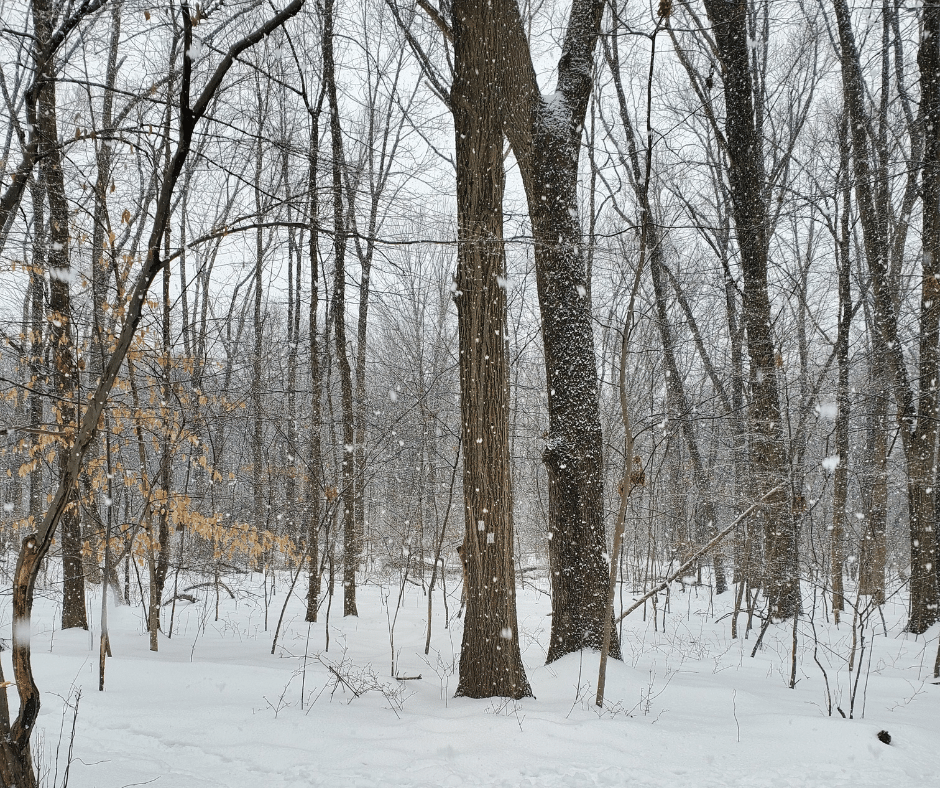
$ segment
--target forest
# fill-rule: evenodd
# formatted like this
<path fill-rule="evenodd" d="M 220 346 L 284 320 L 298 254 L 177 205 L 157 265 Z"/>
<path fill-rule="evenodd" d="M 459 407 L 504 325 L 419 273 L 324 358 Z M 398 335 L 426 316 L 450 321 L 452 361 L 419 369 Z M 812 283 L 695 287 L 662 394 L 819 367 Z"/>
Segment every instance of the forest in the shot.
<path fill-rule="evenodd" d="M 940 763 L 930 737 L 940 723 L 940 603 L 937 380 L 940 375 L 940 1 L 870 0 L 272 0 L 0 0 L 0 788 L 144 785 L 625 785 L 931 785 Z"/>

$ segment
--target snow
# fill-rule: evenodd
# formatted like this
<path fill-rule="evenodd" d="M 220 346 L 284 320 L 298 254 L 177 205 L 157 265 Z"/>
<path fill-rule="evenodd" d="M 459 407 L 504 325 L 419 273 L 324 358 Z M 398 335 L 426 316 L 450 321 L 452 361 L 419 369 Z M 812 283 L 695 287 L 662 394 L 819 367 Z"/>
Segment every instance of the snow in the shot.
<path fill-rule="evenodd" d="M 571 121 L 571 111 L 564 96 L 561 91 L 556 91 L 542 97 L 543 111 L 540 116 L 540 121 L 546 131 L 559 135 L 565 134 Z"/>
<path fill-rule="evenodd" d="M 78 278 L 77 272 L 70 268 L 66 267 L 62 268 L 50 268 L 48 272 L 50 280 L 63 282 L 67 284 L 74 284 Z M 54 244 L 54 246 L 62 246 L 59 244 Z"/>
<path fill-rule="evenodd" d="M 940 766 L 936 737 L 940 715 L 940 689 L 930 679 L 939 628 L 917 638 L 903 634 L 904 602 L 896 595 L 886 605 L 887 636 L 876 614 L 866 632 L 861 675 L 853 719 L 827 715 L 825 682 L 813 658 L 813 632 L 807 620 L 800 620 L 796 689 L 788 689 L 792 630 L 789 624 L 769 628 L 762 651 L 750 658 L 756 632 L 746 640 L 730 639 L 729 593 L 713 600 L 707 587 L 673 588 L 665 617 L 661 597 L 655 628 L 651 608 L 631 614 L 623 631 L 624 662 L 610 661 L 604 711 L 593 705 L 599 655 L 589 650 L 544 666 L 550 623 L 546 586 L 518 588 L 520 644 L 535 698 L 519 701 L 454 699 L 460 638 L 459 586 L 449 581 L 451 629 L 445 629 L 440 593 L 436 592 L 432 650 L 423 655 L 427 599 L 409 583 L 394 631 L 396 673 L 417 680 L 392 679 L 389 627 L 397 594 L 372 584 L 358 588 L 359 618 L 341 618 L 341 596 L 332 603 L 329 651 L 325 650 L 325 623 L 306 625 L 299 592 L 289 603 L 276 654 L 270 654 L 273 632 L 289 582 L 283 575 L 266 615 L 261 576 L 242 578 L 233 601 L 222 597 L 216 622 L 214 594 L 200 588 L 197 604 L 177 604 L 173 638 L 160 637 L 160 653 L 149 652 L 140 605 L 108 610 L 113 657 L 107 663 L 106 692 L 97 692 L 98 633 L 57 630 L 55 594 L 38 593 L 32 643 L 35 673 L 44 702 L 39 722 L 48 767 L 58 746 L 61 776 L 73 713 L 63 702 L 82 689 L 69 785 L 73 788 L 116 788 L 144 782 L 177 788 L 281 786 L 521 787 L 628 786 L 632 788 L 826 786 L 914 788 L 934 785 Z M 827 622 L 816 599 L 817 657 L 826 669 L 833 702 L 848 714 L 854 677 L 846 667 L 852 640 L 851 613 L 839 629 Z M 6 633 L 10 626 L 9 596 L 0 610 Z M 6 677 L 12 677 L 9 650 L 0 653 Z M 892 734 L 890 747 L 876 740 L 881 728 Z M 88 601 L 97 621 L 99 586 Z M 806 610 L 813 609 L 812 589 L 804 587 Z"/>

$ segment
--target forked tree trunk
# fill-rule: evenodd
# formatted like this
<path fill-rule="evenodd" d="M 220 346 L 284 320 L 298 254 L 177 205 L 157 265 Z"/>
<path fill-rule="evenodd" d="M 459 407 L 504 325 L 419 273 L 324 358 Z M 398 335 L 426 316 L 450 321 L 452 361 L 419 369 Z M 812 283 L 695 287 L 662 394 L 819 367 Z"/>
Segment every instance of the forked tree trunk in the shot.
<path fill-rule="evenodd" d="M 317 187 L 317 180 L 319 157 L 319 118 L 324 94 L 321 89 L 315 110 L 310 112 L 311 129 L 308 156 L 308 186 L 309 200 L 308 219 L 309 225 L 308 254 L 310 270 L 310 306 L 308 328 L 310 350 L 311 402 L 311 420 L 309 464 L 307 474 L 307 545 L 308 583 L 305 621 L 316 623 L 320 590 L 319 554 L 319 531 L 323 496 L 321 466 L 321 423 L 322 419 L 320 353 L 318 330 L 318 315 L 319 293 L 318 217 L 319 205 Z"/>
<path fill-rule="evenodd" d="M 543 458 L 549 475 L 549 553 L 552 588 L 552 627 L 547 658 L 549 662 L 582 648 L 602 648 L 609 573 L 606 558 L 603 482 L 603 443 L 599 412 L 597 369 L 577 191 L 582 130 L 593 86 L 593 60 L 605 3 L 595 0 L 573 0 L 558 68 L 556 92 L 550 97 L 541 96 L 517 0 L 493 0 L 494 14 L 486 35 L 498 45 L 499 108 L 505 133 L 517 158 L 526 193 L 533 236 L 548 397 L 549 427 Z M 615 636 L 610 645 L 610 656 L 620 658 L 620 642 Z"/>
<path fill-rule="evenodd" d="M 478 698 L 500 696 L 519 698 L 531 695 L 520 652 L 516 613 L 511 478 L 508 433 L 509 399 L 507 318 L 507 297 L 499 279 L 505 276 L 502 206 L 504 180 L 495 41 L 491 33 L 495 21 L 493 5 L 469 0 L 454 0 L 454 74 L 452 105 L 455 129 L 458 219 L 458 262 L 455 298 L 458 316 L 462 443 L 465 448 L 463 474 L 465 517 L 464 559 L 467 579 L 467 602 L 461 652 L 457 695 Z"/>

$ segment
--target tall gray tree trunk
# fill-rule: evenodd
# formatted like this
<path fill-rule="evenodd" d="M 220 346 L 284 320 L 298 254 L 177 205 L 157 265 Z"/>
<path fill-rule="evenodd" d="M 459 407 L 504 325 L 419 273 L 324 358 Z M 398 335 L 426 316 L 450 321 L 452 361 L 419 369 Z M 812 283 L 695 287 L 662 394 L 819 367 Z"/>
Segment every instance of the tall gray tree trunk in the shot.
<path fill-rule="evenodd" d="M 342 454 L 342 488 L 344 567 L 344 616 L 358 616 L 356 598 L 356 575 L 360 554 L 360 542 L 356 527 L 355 515 L 354 428 L 352 374 L 346 338 L 345 280 L 346 224 L 343 208 L 343 191 L 342 180 L 344 159 L 335 71 L 334 46 L 334 0 L 326 0 L 323 7 L 323 78 L 329 106 L 330 130 L 332 154 L 332 182 L 334 250 L 334 273 L 332 310 L 335 347 L 340 377 L 343 441 Z"/>
<path fill-rule="evenodd" d="M 504 131 L 517 160 L 526 193 L 533 236 L 548 398 L 549 425 L 543 457 L 549 476 L 549 552 L 552 587 L 552 628 L 547 658 L 549 662 L 582 648 L 602 648 L 609 573 L 605 558 L 606 546 L 603 486 L 603 443 L 599 412 L 597 369 L 577 192 L 582 131 L 593 86 L 593 60 L 605 3 L 598 0 L 573 0 L 558 68 L 556 91 L 550 98 L 543 97 L 537 82 L 525 30 L 516 0 L 494 0 L 494 13 L 487 34 L 497 44 L 499 59 L 500 109 Z M 610 644 L 610 655 L 619 658 L 620 646 L 616 636 Z"/>
<path fill-rule="evenodd" d="M 754 470 L 755 493 L 762 496 L 789 478 L 788 460 L 782 425 L 775 350 L 767 278 L 769 245 L 767 212 L 763 194 L 766 183 L 763 160 L 763 148 L 751 69 L 747 21 L 748 5 L 738 0 L 705 0 L 705 8 L 712 25 L 717 56 L 721 62 L 726 115 L 726 138 L 729 151 L 727 173 L 743 276 L 743 319 L 746 330 L 752 400 L 750 410 L 750 455 Z M 768 500 L 768 505 L 762 512 L 766 549 L 764 579 L 773 617 L 786 618 L 798 613 L 800 596 L 797 566 L 797 541 L 795 524 L 785 495 L 782 491 Z"/>

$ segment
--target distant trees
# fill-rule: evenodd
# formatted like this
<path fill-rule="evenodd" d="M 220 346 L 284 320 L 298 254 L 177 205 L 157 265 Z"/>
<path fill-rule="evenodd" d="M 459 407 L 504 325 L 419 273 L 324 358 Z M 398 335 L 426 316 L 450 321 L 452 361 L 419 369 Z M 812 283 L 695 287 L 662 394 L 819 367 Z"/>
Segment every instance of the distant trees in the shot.
<path fill-rule="evenodd" d="M 765 157 L 761 118 L 763 113 L 759 76 L 753 72 L 753 28 L 749 28 L 749 10 L 746 4 L 724 0 L 705 0 L 723 85 L 728 186 L 743 279 L 742 307 L 750 366 L 750 452 L 757 489 L 762 495 L 790 476 L 782 420 L 771 304 L 768 289 L 768 272 L 770 244 L 766 197 Z M 773 616 L 789 618 L 799 611 L 797 535 L 790 503 L 782 493 L 772 503 L 772 507 L 763 515 L 765 544 L 764 578 Z"/>

